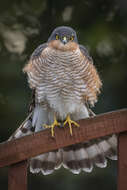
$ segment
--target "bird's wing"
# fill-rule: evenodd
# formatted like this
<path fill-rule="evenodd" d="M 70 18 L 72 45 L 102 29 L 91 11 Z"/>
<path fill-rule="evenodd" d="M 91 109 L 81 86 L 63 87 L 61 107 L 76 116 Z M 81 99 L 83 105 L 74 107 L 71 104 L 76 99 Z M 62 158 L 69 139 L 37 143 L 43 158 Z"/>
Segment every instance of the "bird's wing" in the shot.
<path fill-rule="evenodd" d="M 34 127 L 32 127 L 32 123 L 33 111 L 35 107 L 35 92 L 36 88 L 33 88 L 32 91 L 32 96 L 31 101 L 29 105 L 28 111 L 28 115 L 24 121 L 22 123 L 17 129 L 11 136 L 8 140 L 10 140 L 14 138 L 18 138 L 23 136 L 28 135 L 34 132 Z M 30 58 L 29 63 L 33 62 L 31 61 L 37 59 L 45 48 L 47 47 L 47 44 L 45 43 L 43 44 L 42 44 L 35 49 Z"/>
<path fill-rule="evenodd" d="M 39 55 L 40 57 L 40 55 L 45 48 L 47 47 L 47 43 L 46 43 L 39 45 L 34 51 L 31 56 L 30 59 L 36 59 Z"/>
<path fill-rule="evenodd" d="M 84 56 L 88 59 L 91 64 L 93 64 L 93 61 L 92 56 L 91 58 L 88 51 L 83 45 L 79 45 L 80 50 Z"/>
<path fill-rule="evenodd" d="M 33 112 L 35 105 L 35 96 L 34 98 L 35 94 L 35 92 L 36 91 L 32 90 L 32 99 L 29 105 L 28 114 L 28 116 L 26 118 L 16 130 L 10 137 L 8 140 L 12 140 L 13 139 L 22 137 L 26 135 L 28 135 L 34 132 L 34 128 L 32 126 L 32 120 Z"/>
<path fill-rule="evenodd" d="M 88 51 L 87 50 L 83 45 L 79 45 L 80 50 L 84 58 L 84 66 L 85 64 L 84 71 L 84 78 L 83 76 L 84 83 L 86 86 L 86 91 L 83 98 L 85 99 L 83 100 L 89 104 L 89 105 L 94 106 L 94 105 L 97 101 L 97 96 L 100 92 L 100 89 L 102 85 L 102 83 L 98 74 L 97 70 L 93 64 L 93 60 L 92 59 L 89 55 Z"/>

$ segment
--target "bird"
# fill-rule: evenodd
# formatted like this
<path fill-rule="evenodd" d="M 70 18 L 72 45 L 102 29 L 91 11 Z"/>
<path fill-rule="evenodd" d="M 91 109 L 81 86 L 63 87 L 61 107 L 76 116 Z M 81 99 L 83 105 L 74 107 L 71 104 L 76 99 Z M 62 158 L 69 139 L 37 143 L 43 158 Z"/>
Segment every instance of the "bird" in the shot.
<path fill-rule="evenodd" d="M 55 138 L 55 127 L 64 127 L 68 125 L 70 134 L 71 137 L 73 134 L 73 127 L 79 127 L 78 120 L 95 116 L 95 114 L 91 111 L 98 99 L 98 96 L 101 90 L 102 84 L 99 74 L 93 63 L 93 60 L 90 56 L 85 46 L 79 44 L 76 32 L 74 29 L 68 26 L 59 26 L 53 30 L 46 43 L 39 45 L 32 54 L 28 62 L 23 69 L 23 72 L 27 74 L 28 82 L 32 92 L 32 99 L 29 108 L 29 112 L 27 117 L 17 130 L 13 133 L 9 140 L 27 135 L 44 130 L 47 128 L 51 129 L 51 136 Z M 50 174 L 62 166 L 70 171 L 74 174 L 78 174 L 82 171 L 87 172 L 92 172 L 94 166 L 105 168 L 107 165 L 107 158 L 113 160 L 117 160 L 117 137 L 114 133 L 113 135 L 85 142 L 72 145 L 53 151 L 39 155 L 30 159 L 29 163 L 30 165 L 30 172 L 35 173 L 41 172 L 44 176 Z"/>

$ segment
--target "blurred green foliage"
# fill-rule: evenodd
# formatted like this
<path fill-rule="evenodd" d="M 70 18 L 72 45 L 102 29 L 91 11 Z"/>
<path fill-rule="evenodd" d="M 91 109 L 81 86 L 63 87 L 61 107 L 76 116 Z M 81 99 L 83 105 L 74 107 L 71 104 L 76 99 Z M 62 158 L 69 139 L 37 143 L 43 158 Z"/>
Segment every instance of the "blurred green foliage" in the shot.
<path fill-rule="evenodd" d="M 80 43 L 85 45 L 89 50 L 103 82 L 102 94 L 100 95 L 99 100 L 94 110 L 96 113 L 100 113 L 127 107 L 127 52 L 127 2 L 123 0 L 98 0 L 94 1 L 90 0 L 73 0 L 69 1 L 51 0 L 20 0 L 5 0 L 1 2 L 0 11 L 0 124 L 0 142 L 5 141 L 24 119 L 27 112 L 27 109 L 30 96 L 30 90 L 26 81 L 26 77 L 22 72 L 22 68 L 27 62 L 34 49 L 40 44 L 45 42 L 53 29 L 57 26 L 66 25 L 73 27 L 77 32 Z M 69 172 L 63 169 L 60 170 L 49 176 L 35 175 L 29 174 L 29 189 L 36 189 L 40 190 L 45 188 L 48 189 L 80 189 L 78 190 L 86 189 L 93 190 L 91 189 L 116 190 L 116 162 L 109 162 L 108 168 L 104 169 L 94 169 L 94 172 L 90 174 L 82 173 L 79 175 L 73 175 Z M 7 189 L 7 169 L 5 168 L 0 169 L 0 179 L 1 189 Z"/>

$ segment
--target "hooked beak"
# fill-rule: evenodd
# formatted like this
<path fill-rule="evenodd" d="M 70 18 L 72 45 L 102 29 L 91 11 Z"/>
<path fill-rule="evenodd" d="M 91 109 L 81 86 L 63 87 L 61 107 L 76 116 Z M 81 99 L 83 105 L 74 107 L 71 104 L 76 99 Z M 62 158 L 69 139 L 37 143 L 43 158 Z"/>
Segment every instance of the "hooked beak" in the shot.
<path fill-rule="evenodd" d="M 67 42 L 67 37 L 65 35 L 62 39 L 62 43 L 65 45 Z"/>

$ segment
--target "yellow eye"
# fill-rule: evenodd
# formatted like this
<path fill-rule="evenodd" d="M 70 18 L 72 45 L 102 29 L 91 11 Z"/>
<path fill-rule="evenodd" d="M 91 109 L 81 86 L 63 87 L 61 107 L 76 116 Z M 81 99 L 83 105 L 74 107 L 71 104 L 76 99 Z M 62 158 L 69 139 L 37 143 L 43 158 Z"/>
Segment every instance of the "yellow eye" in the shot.
<path fill-rule="evenodd" d="M 60 39 L 59 38 L 59 35 L 57 33 L 56 35 L 56 40 Z"/>
<path fill-rule="evenodd" d="M 72 42 L 74 40 L 74 36 L 71 36 L 70 39 Z"/>

